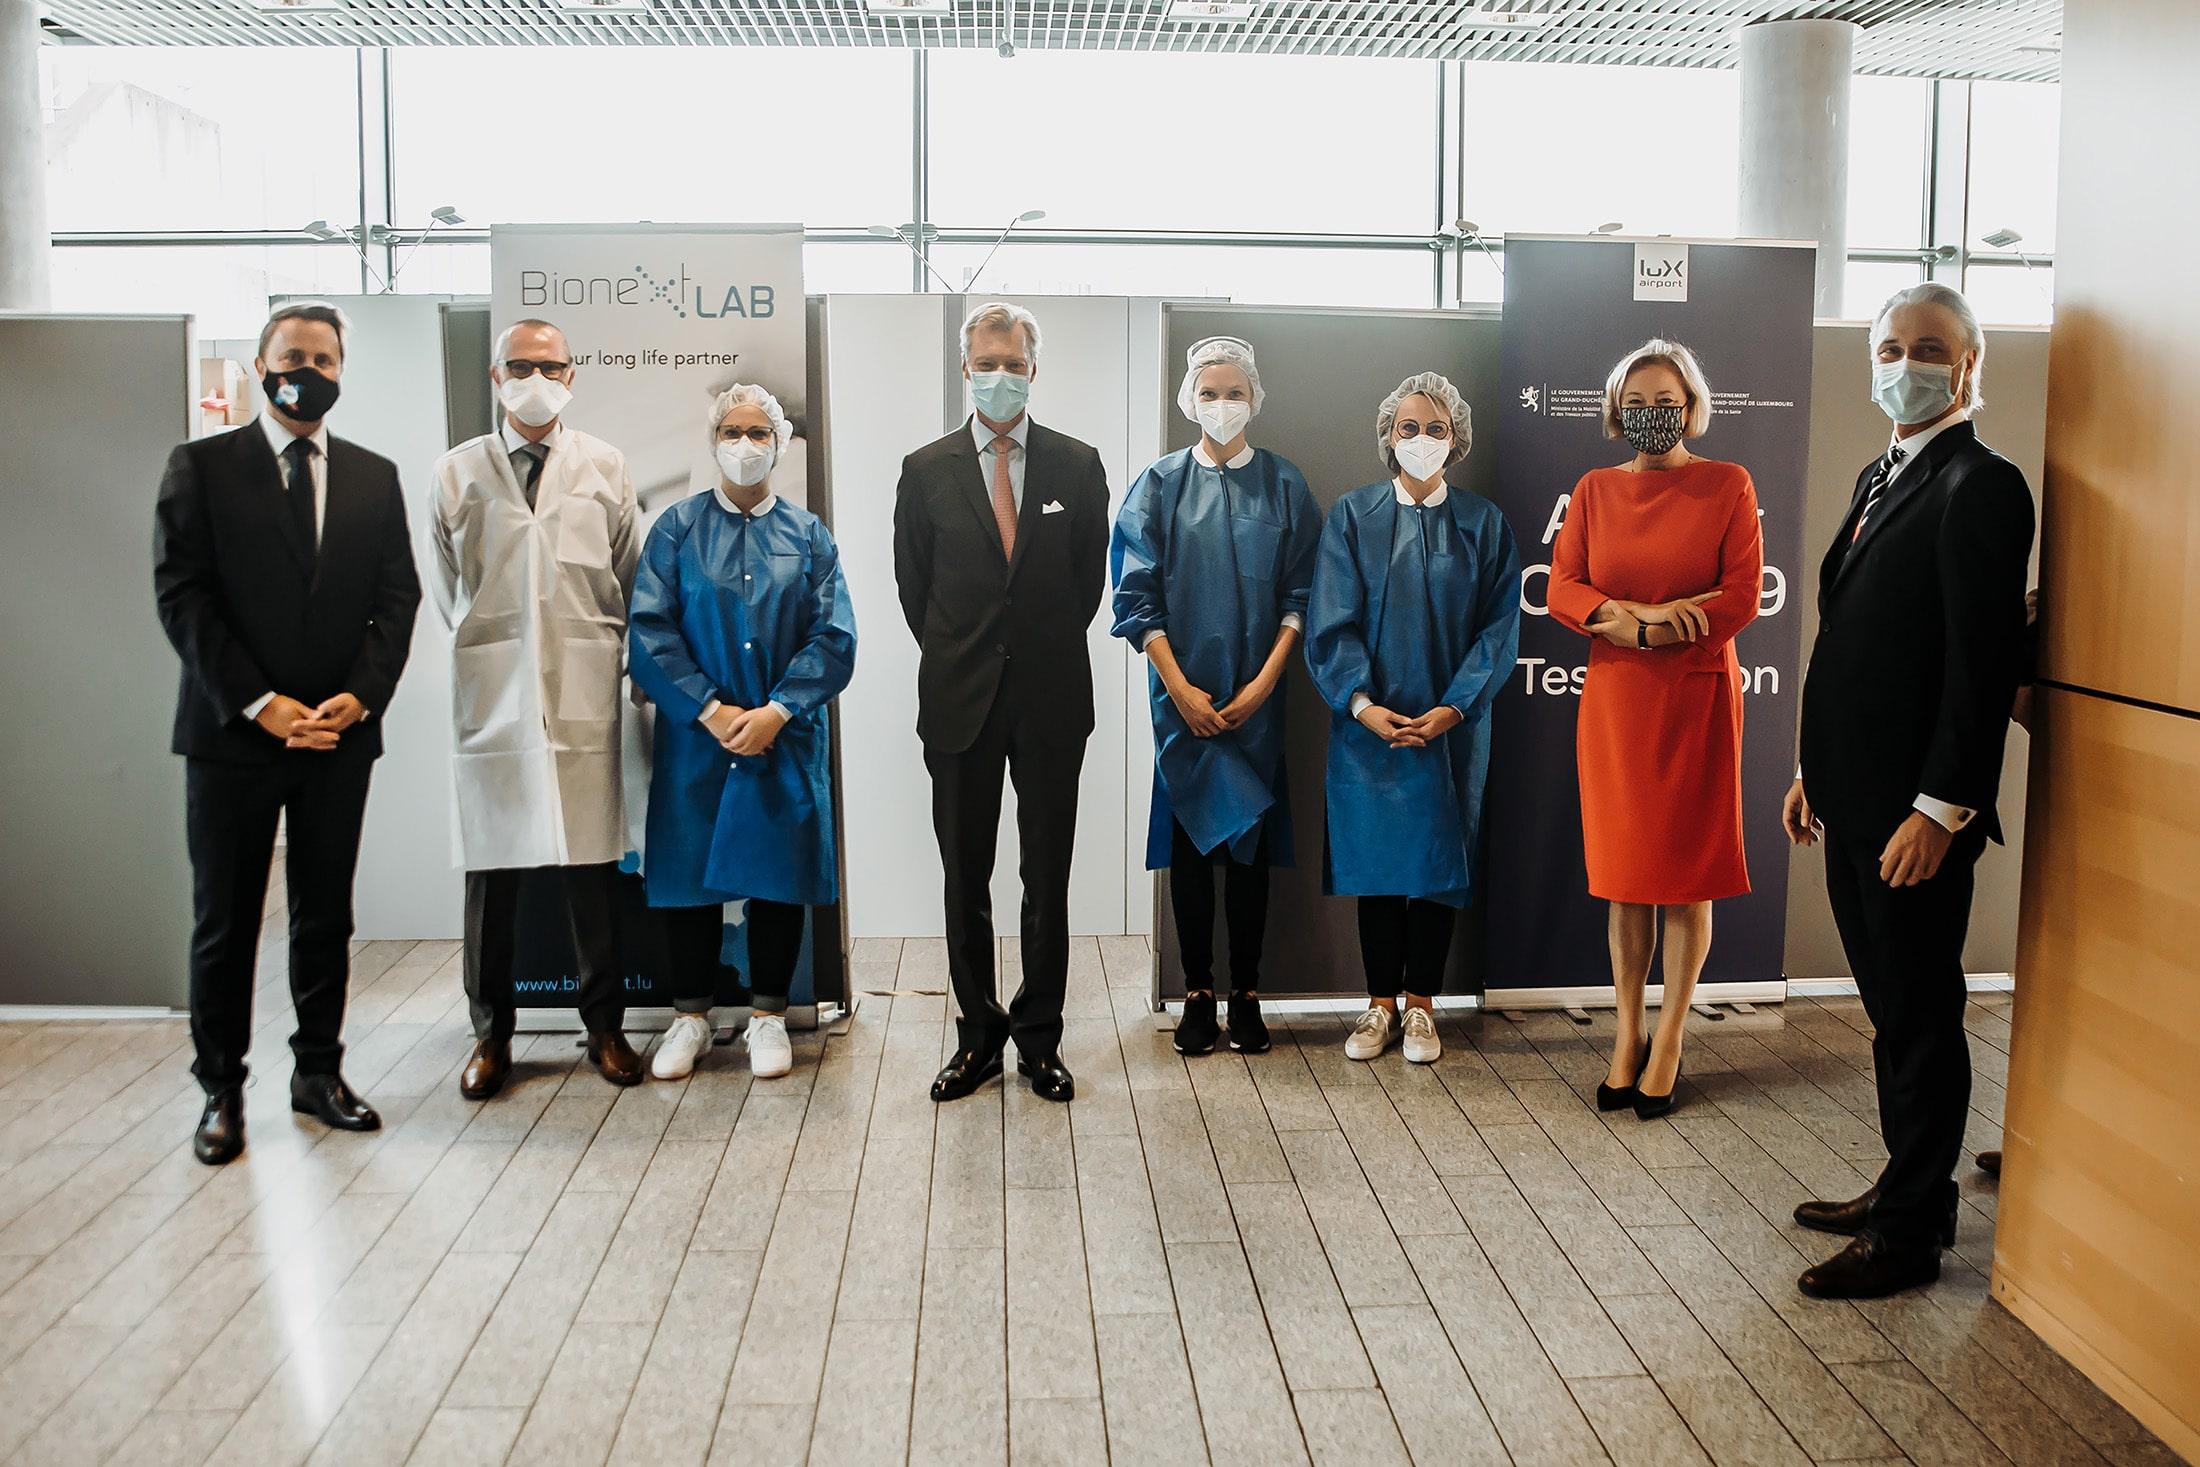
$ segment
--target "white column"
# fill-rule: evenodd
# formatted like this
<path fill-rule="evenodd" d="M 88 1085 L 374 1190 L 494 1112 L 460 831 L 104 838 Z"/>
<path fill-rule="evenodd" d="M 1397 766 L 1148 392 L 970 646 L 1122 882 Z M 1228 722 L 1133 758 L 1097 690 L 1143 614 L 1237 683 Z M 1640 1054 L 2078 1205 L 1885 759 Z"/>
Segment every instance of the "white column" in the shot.
<path fill-rule="evenodd" d="M 1740 31 L 1741 109 L 1739 229 L 1747 237 L 1817 240 L 1817 315 L 1840 316 L 1847 241 L 1848 150 L 1854 44 L 1858 26 L 1848 21 L 1807 19 L 1753 23 Z"/>
<path fill-rule="evenodd" d="M 41 32 L 35 0 L 0 0 L 0 199 L 6 202 L 0 209 L 0 309 L 45 310 L 50 302 L 50 247 L 38 54 Z"/>

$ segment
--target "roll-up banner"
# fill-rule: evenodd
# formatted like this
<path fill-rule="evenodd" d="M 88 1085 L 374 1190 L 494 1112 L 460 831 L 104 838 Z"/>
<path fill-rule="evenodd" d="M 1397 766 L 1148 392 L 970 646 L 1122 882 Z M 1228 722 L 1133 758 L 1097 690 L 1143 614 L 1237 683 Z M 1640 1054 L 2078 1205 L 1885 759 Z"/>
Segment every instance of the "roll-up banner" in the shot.
<path fill-rule="evenodd" d="M 642 508 L 643 533 L 666 506 L 716 483 L 707 408 L 715 395 L 736 382 L 761 384 L 780 400 L 797 432 L 772 475 L 772 490 L 798 505 L 809 506 L 806 327 L 801 225 L 497 225 L 491 230 L 492 330 L 527 317 L 552 321 L 565 332 L 577 372 L 565 421 L 618 447 L 626 457 Z M 647 791 L 652 709 L 630 706 L 621 732 L 630 848 L 622 884 L 627 1002 L 632 1007 L 669 1004 L 657 925 L 649 919 L 638 874 Z M 578 990 L 559 888 L 541 879 L 522 887 L 516 989 L 522 1006 L 570 1007 Z M 838 907 L 813 909 L 791 1001 L 813 1003 L 823 975 L 837 994 L 841 922 Z M 745 1003 L 746 938 L 741 904 L 729 904 L 719 989 L 721 1003 Z"/>
<path fill-rule="evenodd" d="M 1487 990 L 1543 990 L 1549 998 L 1611 985 L 1604 904 L 1587 894 L 1575 760 L 1575 719 L 1587 661 L 1588 641 L 1550 618 L 1545 605 L 1551 548 L 1574 485 L 1586 471 L 1625 462 L 1631 451 L 1602 435 L 1606 375 L 1621 357 L 1654 336 L 1682 342 L 1696 352 L 1714 394 L 1713 426 L 1689 447 L 1701 456 L 1741 463 L 1754 479 L 1762 520 L 1765 564 L 1760 615 L 1735 641 L 1745 688 L 1743 807 L 1751 892 L 1718 904 L 1705 984 L 1778 984 L 1782 975 L 1788 861 L 1778 811 L 1792 774 L 1800 670 L 1797 608 L 1811 381 L 1815 250 L 1804 243 L 1514 236 L 1506 237 L 1496 498 L 1518 536 L 1523 560 L 1523 619 L 1518 667 L 1495 709 L 1488 814 Z M 1640 837 L 1652 846 L 1676 833 L 1646 829 Z"/>

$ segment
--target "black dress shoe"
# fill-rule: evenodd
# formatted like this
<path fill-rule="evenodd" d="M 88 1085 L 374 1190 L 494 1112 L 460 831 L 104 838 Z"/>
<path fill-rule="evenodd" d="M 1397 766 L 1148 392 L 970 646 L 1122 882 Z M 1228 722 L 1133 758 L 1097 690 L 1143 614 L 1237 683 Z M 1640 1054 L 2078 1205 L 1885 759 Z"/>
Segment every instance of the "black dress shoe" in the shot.
<path fill-rule="evenodd" d="M 359 1132 L 379 1130 L 381 1123 L 378 1113 L 349 1087 L 338 1074 L 312 1075 L 294 1074 L 291 1083 L 291 1104 L 293 1111 L 313 1116 L 334 1129 Z"/>
<path fill-rule="evenodd" d="M 938 1073 L 931 1086 L 930 1095 L 935 1102 L 948 1102 L 969 1096 L 990 1080 L 1000 1077 L 1003 1072 L 1002 1047 L 996 1046 L 985 1050 L 959 1049 Z"/>
<path fill-rule="evenodd" d="M 1059 1103 L 1068 1103 L 1074 1097 L 1074 1080 L 1057 1055 L 1052 1054 L 1034 1059 L 1020 1052 L 1017 1066 L 1019 1073 L 1030 1079 L 1034 1093 L 1047 1100 Z"/>
<path fill-rule="evenodd" d="M 1878 1188 L 1876 1184 L 1857 1197 L 1846 1202 L 1806 1201 L 1794 1209 L 1795 1220 L 1802 1226 L 1823 1232 L 1853 1236 L 1863 1233 L 1867 1226 L 1871 1209 L 1878 1196 Z M 1939 1234 L 1940 1247 L 1953 1247 L 1956 1239 L 1957 1207 L 1952 1202 Z"/>
<path fill-rule="evenodd" d="M 1615 1087 L 1599 1082 L 1596 1093 L 1597 1107 L 1600 1113 L 1628 1109 L 1635 1104 L 1638 1092 L 1634 1080 L 1624 1085 Z M 1635 1073 L 1637 1081 L 1647 1064 L 1650 1048 L 1649 1042 L 1645 1040 Z"/>
<path fill-rule="evenodd" d="M 1640 1071 L 1638 1071 L 1638 1083 L 1632 1105 L 1638 1119 L 1646 1121 L 1668 1115 L 1675 1107 L 1679 1083 L 1681 1076 L 1681 1067 L 1677 1062 L 1673 1082 L 1668 1091 L 1661 1095 L 1653 1095 L 1639 1088 Z M 1647 1053 L 1646 1049 L 1645 1069 L 1647 1065 Z"/>
<path fill-rule="evenodd" d="M 1270 1033 L 1262 1017 L 1258 995 L 1240 990 L 1231 992 L 1228 1007 L 1228 1042 L 1231 1050 L 1245 1054 L 1267 1053 L 1271 1047 Z"/>
<path fill-rule="evenodd" d="M 1998 1179 L 2001 1173 L 2002 1153 L 2000 1149 L 1980 1151 L 1975 1158 L 1977 1167 L 1991 1177 Z"/>
<path fill-rule="evenodd" d="M 239 1086 L 209 1094 L 193 1140 L 193 1152 L 198 1161 L 210 1166 L 224 1165 L 242 1153 L 245 1143 L 245 1129 L 243 1089 Z"/>
<path fill-rule="evenodd" d="M 1179 1054 L 1190 1056 L 1203 1055 L 1213 1051 L 1219 1037 L 1215 997 L 1211 990 L 1186 996 L 1182 1013 L 1174 1034 L 1174 1047 Z"/>
<path fill-rule="evenodd" d="M 1801 1273 L 1797 1284 L 1804 1294 L 1819 1299 L 1877 1299 L 1937 1281 L 1940 1275 L 1939 1248 L 1929 1245 L 1897 1245 L 1868 1230 L 1859 1234 L 1838 1255 Z"/>

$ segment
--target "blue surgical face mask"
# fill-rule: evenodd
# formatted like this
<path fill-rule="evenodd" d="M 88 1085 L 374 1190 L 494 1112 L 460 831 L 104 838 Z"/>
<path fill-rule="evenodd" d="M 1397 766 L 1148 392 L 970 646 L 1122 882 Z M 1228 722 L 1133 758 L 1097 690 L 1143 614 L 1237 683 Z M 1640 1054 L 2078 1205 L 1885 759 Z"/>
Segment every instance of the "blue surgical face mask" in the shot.
<path fill-rule="evenodd" d="M 1953 366 L 1901 359 L 1874 363 L 1872 399 L 1897 425 L 1929 423 L 1943 416 L 1956 403 Z"/>
<path fill-rule="evenodd" d="M 1010 424 L 1025 411 L 1030 391 L 1029 377 L 1003 371 L 972 372 L 969 379 L 971 397 L 978 411 L 993 423 Z"/>

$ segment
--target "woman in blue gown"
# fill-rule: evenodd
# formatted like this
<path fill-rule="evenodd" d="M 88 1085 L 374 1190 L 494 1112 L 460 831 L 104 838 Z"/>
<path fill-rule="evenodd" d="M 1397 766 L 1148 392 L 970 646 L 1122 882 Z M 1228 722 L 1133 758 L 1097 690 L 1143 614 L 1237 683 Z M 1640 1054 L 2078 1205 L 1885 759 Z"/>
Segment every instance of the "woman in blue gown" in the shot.
<path fill-rule="evenodd" d="M 630 673 L 656 710 L 643 872 L 648 904 L 662 910 L 677 1014 L 652 1063 L 658 1078 L 684 1077 L 711 1040 L 710 1012 L 722 941 L 724 903 L 745 899 L 753 1013 L 747 1036 L 752 1070 L 759 1077 L 783 1076 L 792 1064 L 784 1017 L 808 907 L 838 900 L 826 705 L 850 682 L 855 658 L 856 626 L 835 542 L 818 517 L 771 494 L 769 474 L 792 431 L 778 401 L 760 386 L 736 385 L 719 396 L 710 416 L 720 483 L 667 509 L 650 530 L 638 569 L 630 617 Z"/>
<path fill-rule="evenodd" d="M 1306 635 L 1308 667 L 1333 716 L 1327 761 L 1325 892 L 1355 896 L 1370 1003 L 1345 1044 L 1348 1057 L 1365 1061 L 1381 1055 L 1399 1030 L 1399 995 L 1404 994 L 1403 1049 L 1407 1061 L 1431 1063 L 1442 1053 L 1430 1008 L 1442 984 L 1456 916 L 1474 889 L 1489 741 L 1489 710 L 1518 656 L 1520 562 L 1515 540 L 1501 512 L 1487 498 L 1444 482 L 1445 469 L 1466 457 L 1471 437 L 1468 405 L 1445 377 L 1427 372 L 1405 380 L 1378 408 L 1377 447 L 1394 478 L 1350 492 L 1330 509 L 1321 536 Z"/>
<path fill-rule="evenodd" d="M 1167 867 L 1187 991 L 1174 1046 L 1186 1055 L 1211 1052 L 1219 1036 L 1213 974 L 1215 866 L 1223 866 L 1231 983 L 1227 1033 L 1232 1050 L 1261 1053 L 1270 1047 L 1257 998 L 1271 866 L 1295 860 L 1284 772 L 1284 672 L 1303 630 L 1321 518 L 1303 476 L 1291 462 L 1247 444 L 1246 429 L 1264 399 L 1252 347 L 1237 338 L 1214 337 L 1191 347 L 1177 404 L 1202 430 L 1199 444 L 1156 461 L 1131 485 L 1111 538 L 1114 633 L 1146 652 L 1157 757 L 1147 849 L 1147 869 Z"/>

